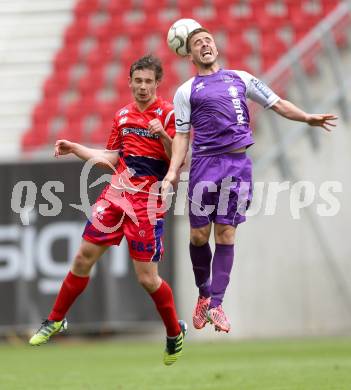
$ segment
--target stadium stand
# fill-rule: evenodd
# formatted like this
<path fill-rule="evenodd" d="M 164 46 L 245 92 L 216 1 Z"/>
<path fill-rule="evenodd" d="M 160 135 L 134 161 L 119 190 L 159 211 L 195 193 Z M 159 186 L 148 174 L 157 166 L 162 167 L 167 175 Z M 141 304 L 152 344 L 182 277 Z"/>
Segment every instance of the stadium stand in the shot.
<path fill-rule="evenodd" d="M 33 106 L 42 100 L 43 81 L 52 74 L 51 64 L 54 53 L 58 51 L 61 45 L 62 36 L 63 32 L 72 19 L 71 12 L 74 0 L 54 0 L 49 2 L 44 0 L 2 0 L 0 14 L 0 53 L 1 57 L 0 72 L 0 121 L 1 125 L 0 140 L 1 157 L 19 154 L 20 144 L 20 138 L 29 124 L 30 119 L 39 125 L 38 132 L 42 132 L 43 137 L 42 142 L 48 141 L 44 137 L 47 133 L 44 124 L 49 118 L 42 117 L 39 112 L 41 104 L 33 110 Z"/>
<path fill-rule="evenodd" d="M 332 10 L 340 2 L 332 0 L 252 0 L 248 1 L 232 0 L 182 0 L 178 1 L 166 0 L 126 1 L 104 0 L 78 0 L 74 6 L 72 23 L 65 30 L 62 45 L 56 53 L 51 74 L 47 78 L 43 85 L 41 98 L 33 109 L 31 125 L 22 138 L 22 150 L 31 150 L 51 145 L 58 138 L 65 137 L 88 144 L 103 144 L 107 137 L 114 111 L 130 100 L 130 93 L 126 85 L 130 63 L 141 55 L 151 52 L 163 59 L 166 76 L 160 88 L 160 94 L 170 100 L 177 85 L 191 74 L 190 64 L 178 60 L 166 46 L 165 37 L 171 23 L 181 17 L 192 17 L 210 29 L 216 36 L 224 63 L 234 68 L 242 68 L 259 75 L 268 70 L 279 57 L 303 37 L 309 30 Z M 315 51 L 306 58 L 304 66 L 309 74 L 316 72 L 315 55 L 319 51 L 317 46 Z M 341 34 L 337 41 L 342 46 L 344 38 Z"/>

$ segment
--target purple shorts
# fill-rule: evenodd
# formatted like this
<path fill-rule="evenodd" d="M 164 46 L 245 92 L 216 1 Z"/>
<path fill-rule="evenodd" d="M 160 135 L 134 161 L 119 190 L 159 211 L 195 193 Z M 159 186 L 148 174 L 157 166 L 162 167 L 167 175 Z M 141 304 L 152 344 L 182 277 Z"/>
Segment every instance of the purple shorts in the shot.
<path fill-rule="evenodd" d="M 249 206 L 252 199 L 252 162 L 245 152 L 240 153 L 228 153 L 220 155 L 212 156 L 193 157 L 191 163 L 188 194 L 189 198 L 189 216 L 191 227 L 195 228 L 202 227 L 212 222 L 222 224 L 236 226 L 246 220 L 245 213 Z"/>

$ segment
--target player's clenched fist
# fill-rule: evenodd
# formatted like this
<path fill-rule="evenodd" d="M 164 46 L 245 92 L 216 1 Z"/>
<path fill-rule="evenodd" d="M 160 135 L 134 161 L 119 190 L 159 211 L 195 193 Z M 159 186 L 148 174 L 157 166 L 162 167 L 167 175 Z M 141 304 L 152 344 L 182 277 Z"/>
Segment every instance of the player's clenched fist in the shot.
<path fill-rule="evenodd" d="M 172 189 L 172 187 L 176 181 L 177 177 L 177 176 L 174 172 L 170 171 L 169 171 L 165 177 L 162 182 L 161 191 L 162 199 L 164 200 L 166 199 L 168 194 Z"/>
<path fill-rule="evenodd" d="M 69 141 L 65 140 L 57 140 L 55 144 L 55 148 L 54 155 L 55 157 L 59 157 L 61 155 L 65 155 L 73 152 L 73 143 Z"/>
<path fill-rule="evenodd" d="M 155 135 L 156 134 L 162 137 L 162 136 L 166 134 L 162 124 L 159 119 L 155 118 L 156 119 L 152 119 L 149 123 L 149 127 L 148 128 L 151 134 Z"/>

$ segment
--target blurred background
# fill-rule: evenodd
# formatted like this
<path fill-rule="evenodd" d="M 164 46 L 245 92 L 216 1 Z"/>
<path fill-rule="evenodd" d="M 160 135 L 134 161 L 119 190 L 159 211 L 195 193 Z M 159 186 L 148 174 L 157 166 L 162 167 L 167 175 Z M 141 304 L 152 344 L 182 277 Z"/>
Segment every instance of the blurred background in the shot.
<path fill-rule="evenodd" d="M 81 205 L 81 188 L 79 179 L 83 164 L 69 158 L 54 161 L 53 146 L 56 139 L 63 138 L 89 145 L 103 148 L 108 137 L 114 112 L 132 99 L 127 84 L 130 64 L 144 54 L 153 53 L 162 59 L 166 73 L 158 93 L 171 101 L 176 87 L 193 75 L 194 69 L 188 60 L 177 56 L 167 48 L 166 33 L 175 19 L 192 17 L 213 32 L 220 52 L 220 61 L 225 68 L 245 70 L 264 80 L 283 98 L 288 98 L 308 112 L 330 112 L 339 115 L 337 127 L 332 133 L 283 120 L 253 104 L 251 108 L 256 144 L 250 151 L 254 164 L 255 198 L 248 221 L 237 232 L 235 264 L 223 307 L 233 322 L 230 335 L 217 335 L 208 327 L 200 332 L 190 331 L 189 337 L 194 339 L 233 338 L 238 339 L 294 336 L 351 335 L 351 241 L 349 237 L 351 214 L 351 138 L 350 134 L 351 38 L 350 4 L 346 1 L 328 0 L 49 0 L 0 0 L 0 279 L 0 336 L 9 338 L 31 332 L 46 317 L 79 243 L 86 216 L 73 205 Z M 160 334 L 162 329 L 151 302 L 136 282 L 124 243 L 120 248 L 113 248 L 97 266 L 89 286 L 70 312 L 68 318 L 71 334 Z M 191 316 L 197 297 L 188 250 L 189 233 L 186 198 L 179 198 L 168 216 L 165 259 L 160 266 L 162 275 L 170 281 L 174 288 L 180 317 L 191 323 Z M 98 186 L 89 189 L 90 204 L 102 188 Z M 272 181 L 275 185 L 277 203 L 271 202 Z M 102 172 L 95 169 L 89 178 L 91 184 Z M 188 180 L 185 168 L 181 181 Z M 302 183 L 296 196 L 296 183 Z"/>

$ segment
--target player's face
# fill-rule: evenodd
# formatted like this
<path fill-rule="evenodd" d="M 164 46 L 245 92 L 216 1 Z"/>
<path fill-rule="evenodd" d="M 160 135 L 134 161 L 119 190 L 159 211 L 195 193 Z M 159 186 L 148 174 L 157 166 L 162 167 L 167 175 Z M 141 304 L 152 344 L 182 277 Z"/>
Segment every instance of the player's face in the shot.
<path fill-rule="evenodd" d="M 155 72 L 150 69 L 144 69 L 140 70 L 135 70 L 132 75 L 132 77 L 129 81 L 129 87 L 131 88 L 135 101 L 140 104 L 144 105 L 154 100 L 156 96 L 156 90 L 158 86 L 158 82 L 155 78 Z"/>
<path fill-rule="evenodd" d="M 216 62 L 218 55 L 218 51 L 215 44 L 213 37 L 209 33 L 205 32 L 201 32 L 191 37 L 189 44 L 190 44 L 190 57 L 194 64 L 200 67 L 206 67 L 204 68 L 210 67 Z"/>

